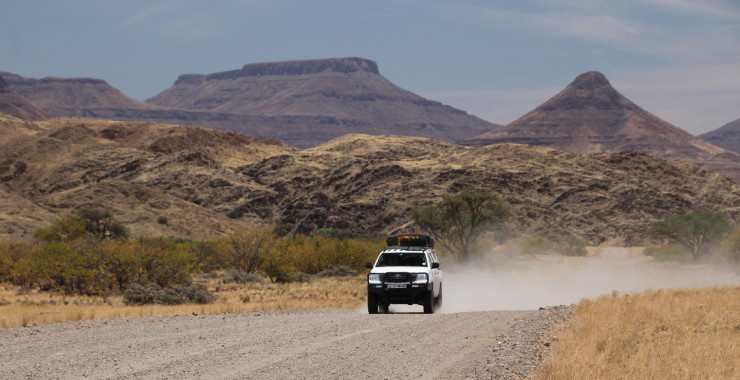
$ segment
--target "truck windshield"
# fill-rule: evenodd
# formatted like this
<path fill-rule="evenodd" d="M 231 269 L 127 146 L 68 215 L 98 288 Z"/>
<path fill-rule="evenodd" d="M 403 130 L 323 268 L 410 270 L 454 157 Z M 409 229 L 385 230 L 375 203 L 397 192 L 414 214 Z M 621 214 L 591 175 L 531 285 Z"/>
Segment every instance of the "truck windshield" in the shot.
<path fill-rule="evenodd" d="M 378 267 L 387 266 L 410 266 L 425 267 L 427 266 L 426 255 L 420 252 L 385 252 L 380 257 L 377 264 Z"/>

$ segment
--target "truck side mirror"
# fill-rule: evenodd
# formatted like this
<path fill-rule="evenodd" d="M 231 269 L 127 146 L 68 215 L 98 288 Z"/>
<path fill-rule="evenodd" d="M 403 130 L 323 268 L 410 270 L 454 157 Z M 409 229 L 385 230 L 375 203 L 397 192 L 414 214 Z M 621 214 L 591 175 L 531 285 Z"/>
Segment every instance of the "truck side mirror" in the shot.
<path fill-rule="evenodd" d="M 368 269 L 373 269 L 373 264 L 369 262 L 366 262 L 365 264 L 365 268 Z"/>
<path fill-rule="evenodd" d="M 438 262 L 434 262 L 433 264 L 432 262 L 432 269 L 438 269 L 440 268 L 440 264 Z"/>

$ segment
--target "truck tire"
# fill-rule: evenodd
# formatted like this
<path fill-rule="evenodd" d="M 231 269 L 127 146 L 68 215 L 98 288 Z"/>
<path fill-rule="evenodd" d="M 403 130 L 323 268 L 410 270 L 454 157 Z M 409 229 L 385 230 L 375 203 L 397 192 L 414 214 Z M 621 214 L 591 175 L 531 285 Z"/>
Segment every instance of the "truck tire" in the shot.
<path fill-rule="evenodd" d="M 378 312 L 378 299 L 377 294 L 372 293 L 368 293 L 368 313 L 371 314 L 377 314 Z"/>
<path fill-rule="evenodd" d="M 433 295 L 433 291 L 428 291 L 424 296 L 424 313 L 427 314 L 432 314 L 434 313 L 435 305 L 435 300 Z"/>

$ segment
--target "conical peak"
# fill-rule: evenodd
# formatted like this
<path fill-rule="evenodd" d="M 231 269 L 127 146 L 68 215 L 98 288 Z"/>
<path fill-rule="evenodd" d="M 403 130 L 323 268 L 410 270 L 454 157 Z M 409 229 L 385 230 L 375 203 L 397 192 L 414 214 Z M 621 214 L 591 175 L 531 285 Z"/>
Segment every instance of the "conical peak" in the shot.
<path fill-rule="evenodd" d="M 603 87 L 611 87 L 609 82 L 605 75 L 600 72 L 596 71 L 590 71 L 577 76 L 571 84 L 571 86 L 578 89 L 587 90 L 594 90 Z"/>
<path fill-rule="evenodd" d="M 559 110 L 587 109 L 612 110 L 622 110 L 637 107 L 625 98 L 611 86 L 609 82 L 603 74 L 595 71 L 591 71 L 580 75 L 569 85 L 562 91 L 538 108 L 548 111 Z"/>

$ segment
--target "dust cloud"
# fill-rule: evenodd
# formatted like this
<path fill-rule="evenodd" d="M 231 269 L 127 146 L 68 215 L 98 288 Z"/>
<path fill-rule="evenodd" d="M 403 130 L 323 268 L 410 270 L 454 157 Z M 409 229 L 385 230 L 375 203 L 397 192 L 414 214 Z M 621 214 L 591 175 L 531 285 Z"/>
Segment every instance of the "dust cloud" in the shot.
<path fill-rule="evenodd" d="M 593 298 L 614 292 L 629 293 L 650 289 L 705 287 L 716 285 L 740 285 L 740 274 L 737 268 L 694 264 L 674 264 L 656 263 L 645 257 L 631 254 L 628 248 L 602 248 L 593 256 L 577 258 L 571 257 L 549 256 L 539 258 L 515 259 L 494 265 L 482 262 L 471 265 L 460 265 L 450 264 L 443 268 L 444 300 L 440 313 L 450 313 L 472 311 L 517 310 L 536 309 L 540 307 L 573 304 L 587 298 Z"/>

